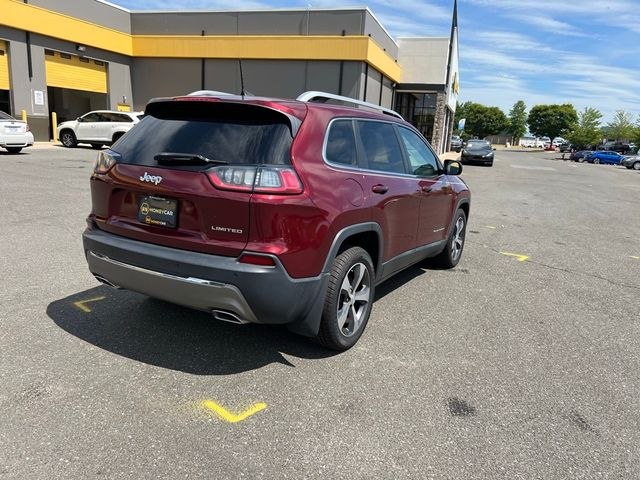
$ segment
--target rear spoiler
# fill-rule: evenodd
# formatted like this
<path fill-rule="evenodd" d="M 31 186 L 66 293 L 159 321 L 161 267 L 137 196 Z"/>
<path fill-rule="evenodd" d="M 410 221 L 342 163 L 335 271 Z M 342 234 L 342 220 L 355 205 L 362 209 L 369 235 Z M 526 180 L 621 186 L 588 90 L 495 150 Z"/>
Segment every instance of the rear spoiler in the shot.
<path fill-rule="evenodd" d="M 257 119 L 272 120 L 286 118 L 293 138 L 296 136 L 303 121 L 294 115 L 284 111 L 288 107 L 279 105 L 276 101 L 266 99 L 257 101 L 253 96 L 251 102 L 244 101 L 240 96 L 226 95 L 221 94 L 220 96 L 192 96 L 156 98 L 150 100 L 145 108 L 144 114 L 163 119 L 213 120 L 217 117 L 236 118 L 240 120 L 248 118 Z"/>

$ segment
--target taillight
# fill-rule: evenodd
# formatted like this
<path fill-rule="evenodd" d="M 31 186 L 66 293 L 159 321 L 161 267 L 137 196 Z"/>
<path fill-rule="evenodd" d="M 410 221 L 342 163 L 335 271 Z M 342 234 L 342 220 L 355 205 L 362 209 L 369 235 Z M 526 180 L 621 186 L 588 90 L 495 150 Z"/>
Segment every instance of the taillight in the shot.
<path fill-rule="evenodd" d="M 270 167 L 262 166 L 257 167 L 249 166 L 218 166 L 207 171 L 207 175 L 215 187 L 224 190 L 250 192 L 269 194 L 298 194 L 302 193 L 303 189 L 302 185 L 294 169 L 290 167 L 268 166 Z"/>
<path fill-rule="evenodd" d="M 101 151 L 98 155 L 94 167 L 94 172 L 98 174 L 104 174 L 108 172 L 116 163 L 114 156 L 110 154 L 105 151 Z"/>
<path fill-rule="evenodd" d="M 26 130 L 24 131 L 29 132 L 30 132 L 30 128 L 28 124 L 26 124 Z"/>
<path fill-rule="evenodd" d="M 259 266 L 274 267 L 276 266 L 275 262 L 272 257 L 268 256 L 254 254 L 248 253 L 243 253 L 237 261 L 241 263 L 255 265 Z"/>

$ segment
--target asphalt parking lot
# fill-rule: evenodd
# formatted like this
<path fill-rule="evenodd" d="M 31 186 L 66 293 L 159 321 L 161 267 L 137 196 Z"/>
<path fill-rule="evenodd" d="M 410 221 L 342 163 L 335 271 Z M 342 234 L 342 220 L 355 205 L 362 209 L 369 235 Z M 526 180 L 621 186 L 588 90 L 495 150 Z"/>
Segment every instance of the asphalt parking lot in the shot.
<path fill-rule="evenodd" d="M 465 166 L 463 176 L 472 190 L 471 216 L 463 260 L 455 270 L 443 271 L 417 266 L 381 285 L 367 331 L 353 350 L 335 355 L 279 328 L 219 323 L 206 315 L 130 293 L 101 287 L 86 269 L 80 237 L 90 205 L 88 178 L 96 153 L 93 149 L 34 148 L 16 156 L 0 154 L 2 289 L 0 293 L 0 479 L 151 478 L 546 479 L 639 478 L 640 459 L 640 174 L 620 167 L 563 162 L 553 153 L 497 152 L 494 168 Z"/>

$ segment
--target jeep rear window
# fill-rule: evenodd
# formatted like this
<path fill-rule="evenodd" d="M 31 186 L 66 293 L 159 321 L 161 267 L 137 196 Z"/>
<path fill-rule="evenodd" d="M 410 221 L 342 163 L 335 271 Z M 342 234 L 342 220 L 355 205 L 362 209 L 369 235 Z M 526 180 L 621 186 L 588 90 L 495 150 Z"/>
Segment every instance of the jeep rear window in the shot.
<path fill-rule="evenodd" d="M 264 107 L 246 104 L 171 101 L 147 106 L 144 118 L 113 146 L 113 150 L 121 155 L 123 163 L 153 166 L 158 164 L 154 158 L 159 153 L 174 153 L 199 155 L 230 164 L 268 164 L 291 165 L 290 150 L 293 139 L 288 117 L 283 114 Z"/>

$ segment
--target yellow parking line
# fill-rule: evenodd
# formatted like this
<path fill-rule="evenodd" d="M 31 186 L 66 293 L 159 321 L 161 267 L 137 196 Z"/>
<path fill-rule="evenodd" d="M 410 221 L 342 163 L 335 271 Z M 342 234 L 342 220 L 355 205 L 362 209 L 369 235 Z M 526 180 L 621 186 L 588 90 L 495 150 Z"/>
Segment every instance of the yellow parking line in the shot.
<path fill-rule="evenodd" d="M 513 257 L 517 258 L 519 262 L 523 262 L 530 258 L 529 256 L 521 254 L 516 253 L 504 252 L 500 252 L 500 254 L 511 257 Z"/>
<path fill-rule="evenodd" d="M 74 302 L 74 306 L 86 313 L 90 313 L 92 311 L 88 306 L 87 308 L 86 303 L 94 302 L 103 300 L 107 297 L 103 296 L 99 296 L 101 297 L 96 297 L 80 301 Z"/>
<path fill-rule="evenodd" d="M 254 405 L 239 414 L 234 414 L 211 400 L 206 400 L 201 403 L 203 407 L 214 412 L 224 420 L 230 423 L 237 423 L 265 409 L 267 405 L 261 402 Z"/>

